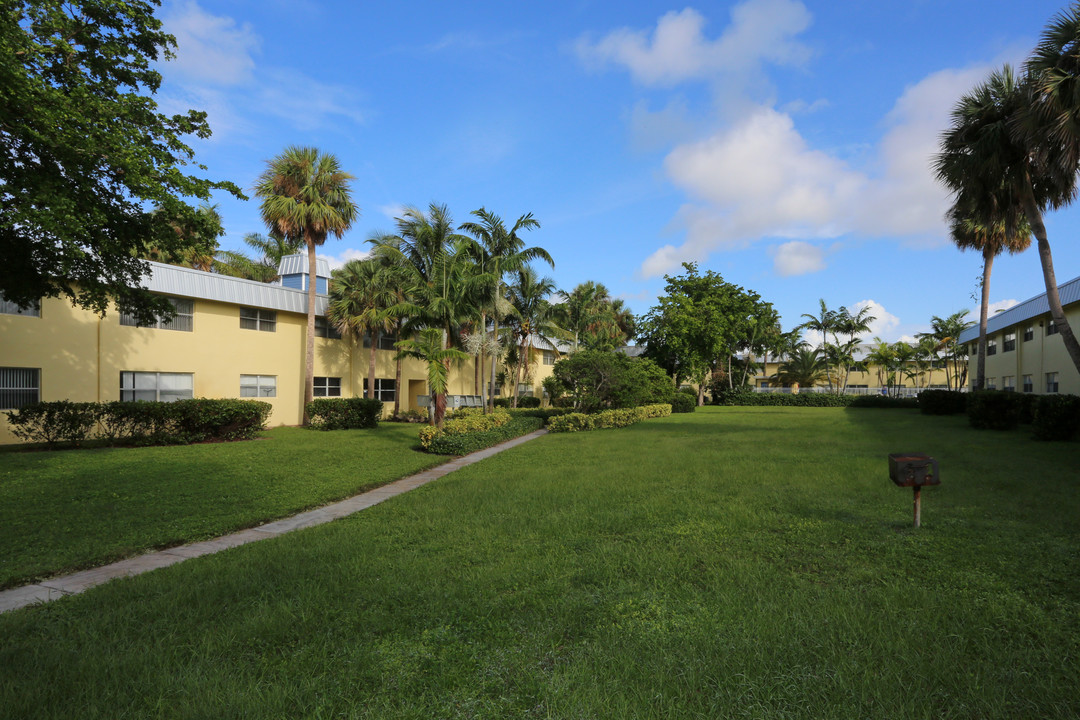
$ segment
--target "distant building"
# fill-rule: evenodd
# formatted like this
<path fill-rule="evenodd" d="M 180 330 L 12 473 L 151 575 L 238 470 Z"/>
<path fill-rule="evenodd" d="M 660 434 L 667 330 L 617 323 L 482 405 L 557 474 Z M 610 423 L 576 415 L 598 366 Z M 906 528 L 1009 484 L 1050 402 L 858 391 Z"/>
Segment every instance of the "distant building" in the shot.
<path fill-rule="evenodd" d="M 987 347 L 985 362 L 986 388 L 1040 394 L 1051 393 L 1080 394 L 1080 375 L 1068 354 L 1050 314 L 1047 295 L 1044 293 L 988 318 Z M 1060 285 L 1058 289 L 1065 315 L 1074 332 L 1080 330 L 1080 276 Z M 969 385 L 975 382 L 979 329 L 975 326 L 963 332 L 958 340 L 969 345 Z"/>

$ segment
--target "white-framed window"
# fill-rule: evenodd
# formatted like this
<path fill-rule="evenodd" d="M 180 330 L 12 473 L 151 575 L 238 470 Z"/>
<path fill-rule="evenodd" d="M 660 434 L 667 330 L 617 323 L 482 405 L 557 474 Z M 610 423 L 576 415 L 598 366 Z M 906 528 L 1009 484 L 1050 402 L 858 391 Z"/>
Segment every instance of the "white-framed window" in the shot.
<path fill-rule="evenodd" d="M 0 314 L 19 315 L 34 317 L 40 317 L 40 301 L 36 301 L 29 307 L 25 309 L 20 308 L 16 303 L 9 301 L 0 294 Z"/>
<path fill-rule="evenodd" d="M 189 399 L 193 397 L 193 373 L 170 373 L 123 371 L 120 375 L 120 401 L 158 401 L 169 402 L 182 399 Z"/>
<path fill-rule="evenodd" d="M 394 333 L 379 333 L 377 345 L 377 349 L 382 350 L 389 350 L 393 351 L 398 349 L 394 346 L 398 339 Z M 363 347 L 367 348 L 371 348 L 371 337 L 370 333 L 365 333 L 363 339 Z"/>
<path fill-rule="evenodd" d="M 1015 376 L 1003 376 L 1002 381 L 1002 390 L 1009 392 L 1014 392 L 1016 388 L 1015 385 Z"/>
<path fill-rule="evenodd" d="M 40 370 L 35 368 L 25 368 L 3 367 L 0 371 L 0 409 L 4 410 L 19 409 L 25 405 L 38 402 L 40 398 Z"/>
<path fill-rule="evenodd" d="M 1022 391 L 1025 393 L 1029 393 L 1033 392 L 1033 376 L 1029 374 L 1022 376 Z"/>
<path fill-rule="evenodd" d="M 337 377 L 313 377 L 313 397 L 341 397 L 341 378 Z"/>
<path fill-rule="evenodd" d="M 240 325 L 241 329 L 249 329 L 270 332 L 276 332 L 276 311 L 263 309 L 242 307 L 240 309 Z"/>
<path fill-rule="evenodd" d="M 396 394 L 396 385 L 394 379 L 387 379 L 375 378 L 375 387 L 374 398 L 386 402 L 394 402 Z M 367 398 L 368 382 L 367 377 L 363 379 L 363 396 Z"/>
<path fill-rule="evenodd" d="M 996 389 L 996 377 L 988 377 L 985 381 L 985 388 L 991 390 Z"/>
<path fill-rule="evenodd" d="M 533 385 L 524 383 L 518 383 L 518 396 L 533 395 Z"/>
<path fill-rule="evenodd" d="M 1023 335 L 1023 341 L 1027 342 L 1033 340 L 1034 334 L 1034 325 L 1028 325 L 1025 329 Z"/>
<path fill-rule="evenodd" d="M 189 332 L 193 331 L 194 302 L 190 299 L 180 298 L 168 298 L 174 309 L 176 315 L 170 320 L 160 317 L 156 318 L 154 323 L 140 326 L 133 314 L 120 313 L 120 326 L 144 327 Z"/>
<path fill-rule="evenodd" d="M 260 375 L 242 375 L 240 377 L 240 397 L 276 397 L 276 376 Z"/>
<path fill-rule="evenodd" d="M 1009 332 L 1004 334 L 1003 348 L 1003 352 L 1007 352 L 1014 351 L 1016 346 L 1016 332 Z"/>
<path fill-rule="evenodd" d="M 554 365 L 556 360 L 556 355 L 554 351 L 547 350 L 543 350 L 542 353 L 543 365 Z"/>
<path fill-rule="evenodd" d="M 1046 393 L 1057 393 L 1059 390 L 1059 384 L 1058 382 L 1059 372 L 1046 373 Z"/>
<path fill-rule="evenodd" d="M 997 343 L 996 339 L 988 339 L 987 344 L 986 355 L 991 356 L 995 355 L 997 351 Z"/>
<path fill-rule="evenodd" d="M 315 321 L 315 336 L 318 337 L 332 339 L 341 339 L 341 334 L 333 324 L 329 322 L 326 317 L 316 316 Z"/>
<path fill-rule="evenodd" d="M 1058 329 L 1054 320 L 1050 319 L 1046 327 L 1046 335 L 1048 336 L 1058 334 Z"/>

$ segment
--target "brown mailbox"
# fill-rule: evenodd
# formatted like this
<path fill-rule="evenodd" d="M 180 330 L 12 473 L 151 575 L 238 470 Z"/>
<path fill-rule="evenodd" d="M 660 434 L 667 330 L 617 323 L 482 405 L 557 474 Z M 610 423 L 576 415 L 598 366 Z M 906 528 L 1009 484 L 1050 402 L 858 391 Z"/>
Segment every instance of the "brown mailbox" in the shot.
<path fill-rule="evenodd" d="M 918 453 L 897 453 L 888 455 L 890 479 L 899 487 L 913 487 L 940 484 L 938 462 L 926 454 Z"/>

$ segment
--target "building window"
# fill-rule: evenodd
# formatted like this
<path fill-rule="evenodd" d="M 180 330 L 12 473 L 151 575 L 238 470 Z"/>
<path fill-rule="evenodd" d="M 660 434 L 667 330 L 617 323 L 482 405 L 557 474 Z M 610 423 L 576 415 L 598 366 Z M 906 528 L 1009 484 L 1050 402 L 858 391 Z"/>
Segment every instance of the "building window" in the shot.
<path fill-rule="evenodd" d="M 0 368 L 0 409 L 6 410 L 17 409 L 40 400 L 40 370 L 31 368 Z"/>
<path fill-rule="evenodd" d="M 969 355 L 974 356 L 978 354 L 978 342 L 974 342 L 970 344 L 969 351 Z"/>
<path fill-rule="evenodd" d="M 995 355 L 997 350 L 997 345 L 996 340 L 992 339 L 987 339 L 987 346 L 986 355 L 991 356 Z"/>
<path fill-rule="evenodd" d="M 29 307 L 25 309 L 21 309 L 16 303 L 7 300 L 0 294 L 0 314 L 20 315 L 36 317 L 40 317 L 40 301 L 36 301 Z"/>
<path fill-rule="evenodd" d="M 1033 375 L 1022 375 L 1022 391 L 1025 393 L 1029 393 L 1033 392 Z"/>
<path fill-rule="evenodd" d="M 556 360 L 555 351 L 544 350 L 542 351 L 543 361 L 543 365 L 554 365 Z"/>
<path fill-rule="evenodd" d="M 240 327 L 243 329 L 249 329 L 270 332 L 276 332 L 276 311 L 241 307 L 240 310 Z"/>
<path fill-rule="evenodd" d="M 1048 336 L 1058 334 L 1058 329 L 1055 322 L 1052 318 L 1048 323 L 1046 329 L 1046 335 Z"/>
<path fill-rule="evenodd" d="M 327 318 L 317 316 L 315 319 L 315 336 L 318 337 L 332 339 L 341 339 L 341 334 L 333 324 L 329 322 Z"/>
<path fill-rule="evenodd" d="M 1056 393 L 1059 391 L 1058 386 L 1058 372 L 1052 372 L 1050 373 L 1046 373 L 1046 393 Z"/>
<path fill-rule="evenodd" d="M 395 390 L 396 387 L 394 379 L 385 379 L 375 378 L 374 398 L 386 402 L 394 402 L 396 393 Z M 368 385 L 368 379 L 364 377 L 363 385 L 364 397 L 367 397 Z"/>
<path fill-rule="evenodd" d="M 1016 332 L 1011 332 L 1004 335 L 1003 352 L 1007 352 L 1014 351 L 1016 346 Z"/>
<path fill-rule="evenodd" d="M 1025 342 L 1033 340 L 1034 334 L 1034 325 L 1029 325 L 1024 329 L 1023 339 Z"/>
<path fill-rule="evenodd" d="M 518 386 L 518 396 L 531 396 L 533 393 L 533 387 L 531 384 L 519 383 Z"/>
<path fill-rule="evenodd" d="M 868 389 L 868 384 L 848 384 L 847 388 L 858 389 Z M 761 387 L 768 387 L 768 383 L 763 383 Z"/>
<path fill-rule="evenodd" d="M 313 397 L 341 397 L 341 379 L 337 377 L 314 377 L 313 382 Z"/>
<path fill-rule="evenodd" d="M 192 299 L 174 298 L 168 298 L 174 309 L 176 315 L 170 320 L 159 316 L 152 324 L 140 326 L 133 315 L 126 313 L 120 313 L 120 326 L 145 327 L 189 332 L 193 332 L 193 311 L 194 303 Z"/>
<path fill-rule="evenodd" d="M 1002 387 L 1003 391 L 1010 392 L 1014 392 L 1016 388 L 1015 387 L 1015 376 L 1003 376 L 1002 381 Z"/>
<path fill-rule="evenodd" d="M 397 339 L 396 335 L 392 333 L 380 333 L 378 338 L 377 349 L 384 350 L 398 350 L 395 346 Z M 363 347 L 367 348 L 371 348 L 371 333 L 365 333 L 363 339 Z"/>
<path fill-rule="evenodd" d="M 240 397 L 276 397 L 276 376 L 248 375 L 240 375 Z"/>
<path fill-rule="evenodd" d="M 121 373 L 120 384 L 120 401 L 156 401 L 169 402 L 182 399 L 189 399 L 193 397 L 193 373 L 174 373 L 136 372 L 126 371 Z"/>
<path fill-rule="evenodd" d="M 985 385 L 986 389 L 991 390 L 996 389 L 996 378 L 992 377 L 988 377 L 990 378 L 986 378 Z"/>

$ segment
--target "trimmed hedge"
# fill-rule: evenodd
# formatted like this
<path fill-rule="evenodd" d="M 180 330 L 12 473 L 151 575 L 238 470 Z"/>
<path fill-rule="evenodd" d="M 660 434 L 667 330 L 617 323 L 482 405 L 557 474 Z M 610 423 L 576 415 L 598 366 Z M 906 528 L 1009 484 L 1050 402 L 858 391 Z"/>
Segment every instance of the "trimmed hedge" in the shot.
<path fill-rule="evenodd" d="M 649 418 L 670 416 L 673 407 L 669 404 L 655 404 L 633 408 L 612 409 L 590 414 L 580 413 L 571 413 L 551 418 L 548 423 L 548 429 L 552 432 L 572 432 L 599 429 L 625 427 Z"/>
<path fill-rule="evenodd" d="M 529 395 L 525 395 L 518 398 L 518 408 L 539 408 L 541 404 L 541 399 L 537 397 Z M 504 397 L 494 398 L 492 402 L 495 408 L 511 409 L 511 404 L 512 398 Z"/>
<path fill-rule="evenodd" d="M 947 415 L 965 413 L 967 409 L 967 401 L 969 393 L 957 391 L 935 389 L 931 390 L 927 389 L 919 394 L 919 406 L 922 413 L 930 415 Z"/>
<path fill-rule="evenodd" d="M 868 408 L 913 409 L 920 407 L 916 398 L 896 398 L 880 395 L 837 395 L 833 393 L 802 392 L 797 394 L 789 393 L 759 393 L 746 389 L 738 389 L 715 394 L 712 404 L 731 406 L 774 406 L 797 407 L 845 407 Z"/>
<path fill-rule="evenodd" d="M 382 415 L 383 404 L 380 400 L 364 398 L 319 398 L 305 405 L 305 409 L 310 421 L 310 428 L 320 430 L 362 429 L 376 427 Z"/>
<path fill-rule="evenodd" d="M 198 398 L 169 402 L 132 402 L 82 403 L 66 401 L 38 402 L 7 413 L 13 434 L 27 442 L 44 442 L 51 447 L 61 441 L 77 446 L 90 437 L 110 445 L 125 444 L 182 444 L 215 440 L 232 440 L 249 439 L 265 427 L 272 408 L 269 403 L 252 400 Z"/>
<path fill-rule="evenodd" d="M 1080 434 L 1080 397 L 1073 395 L 1055 395 L 1040 395 L 1035 406 L 1034 419 L 1034 438 L 1042 440 L 1072 440 Z"/>
<path fill-rule="evenodd" d="M 690 413 L 695 411 L 697 407 L 697 401 L 696 397 L 682 392 L 677 392 L 673 394 L 671 404 L 673 413 Z"/>
<path fill-rule="evenodd" d="M 875 408 L 898 409 L 919 409 L 919 400 L 916 398 L 898 398 L 879 395 L 862 395 L 860 396 L 852 396 L 847 406 L 851 408 Z"/>
<path fill-rule="evenodd" d="M 539 429 L 544 424 L 541 418 L 524 416 L 514 417 L 504 412 L 496 412 L 488 415 L 470 415 L 447 420 L 441 432 L 433 426 L 422 427 L 419 434 L 422 448 L 429 453 L 452 455 L 463 455 L 489 447 Z"/>
<path fill-rule="evenodd" d="M 1016 393 L 992 390 L 970 392 L 967 404 L 967 412 L 970 425 L 974 428 L 979 429 L 1009 430 L 1014 428 L 1019 424 L 1021 404 Z"/>

